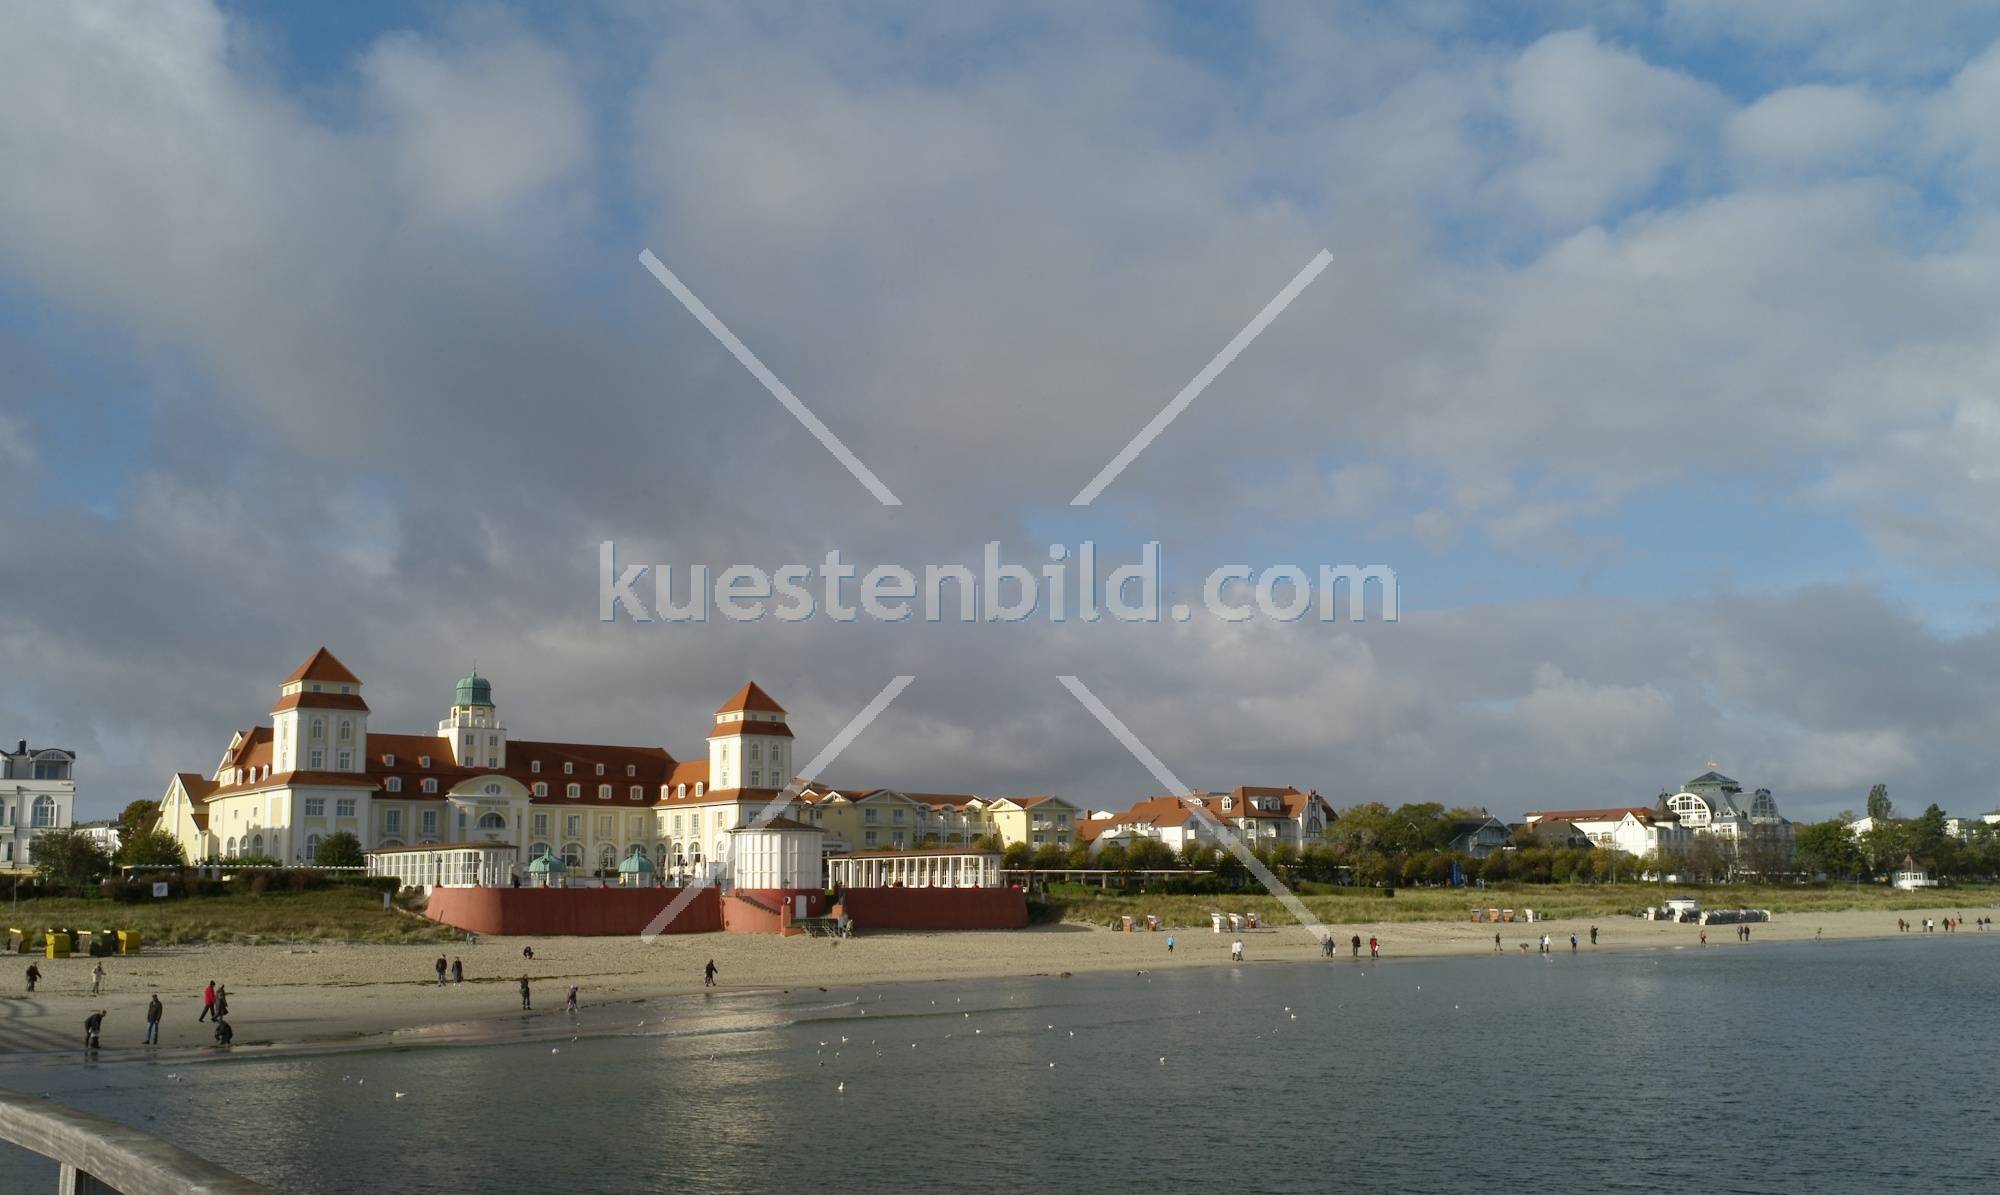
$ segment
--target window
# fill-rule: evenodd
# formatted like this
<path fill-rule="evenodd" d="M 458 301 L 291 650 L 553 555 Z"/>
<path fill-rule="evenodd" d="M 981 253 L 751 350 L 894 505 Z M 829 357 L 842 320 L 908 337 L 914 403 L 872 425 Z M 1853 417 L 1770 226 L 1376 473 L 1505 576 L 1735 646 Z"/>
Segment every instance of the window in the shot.
<path fill-rule="evenodd" d="M 900 808 L 893 810 L 892 818 L 893 822 L 899 825 L 905 821 L 904 815 L 905 811 Z"/>
<path fill-rule="evenodd" d="M 321 839 L 318 833 L 308 835 L 306 840 L 305 853 L 306 860 L 310 862 L 316 860 Z"/>
<path fill-rule="evenodd" d="M 352 798 L 342 798 L 336 800 L 336 816 L 340 818 L 354 818 L 356 813 L 356 800 Z"/>
<path fill-rule="evenodd" d="M 439 817 L 437 809 L 423 810 L 420 816 L 421 832 L 426 835 L 435 835 L 438 830 Z"/>
<path fill-rule="evenodd" d="M 749 772 L 748 782 L 751 787 L 757 787 L 761 786 L 762 780 L 762 772 L 754 769 Z"/>
<path fill-rule="evenodd" d="M 305 798 L 304 803 L 304 817 L 324 817 L 324 798 Z M 394 783 L 393 777 L 391 783 Z"/>
<path fill-rule="evenodd" d="M 541 770 L 541 761 L 537 760 L 531 761 L 531 772 L 538 774 Z"/>
<path fill-rule="evenodd" d="M 483 790 L 486 795 L 499 795 L 503 792 L 501 786 L 497 783 L 489 783 L 485 785 Z"/>
<path fill-rule="evenodd" d="M 892 833 L 893 846 L 898 849 L 902 849 L 905 845 L 905 835 L 903 831 L 898 830 Z"/>
<path fill-rule="evenodd" d="M 605 766 L 602 762 L 595 765 L 595 774 L 601 776 L 605 774 Z"/>
<path fill-rule="evenodd" d="M 873 825 L 877 823 L 879 819 L 879 810 L 871 808 L 864 811 L 864 820 L 865 824 Z"/>
<path fill-rule="evenodd" d="M 539 781 L 534 783 L 532 791 L 534 796 L 540 798 L 544 798 L 548 796 L 548 783 Z"/>
<path fill-rule="evenodd" d="M 320 718 L 314 718 L 311 722 L 311 733 L 310 737 L 314 740 L 323 740 L 325 736 L 324 729 L 324 720 Z"/>
<path fill-rule="evenodd" d="M 576 799 L 580 797 L 581 791 L 580 785 L 575 783 L 566 784 L 566 796 L 570 799 Z"/>
<path fill-rule="evenodd" d="M 385 766 L 390 767 L 396 766 L 396 756 L 392 753 L 384 754 L 383 761 Z"/>
<path fill-rule="evenodd" d="M 672 822 L 673 831 L 676 835 L 680 834 L 683 828 L 683 815 L 677 813 L 674 816 Z"/>
<path fill-rule="evenodd" d="M 566 761 L 563 765 L 563 771 L 565 775 L 573 774 L 574 766 L 572 762 Z"/>
<path fill-rule="evenodd" d="M 636 766 L 629 764 L 626 767 L 626 776 L 631 777 L 636 776 Z"/>
<path fill-rule="evenodd" d="M 643 800 L 644 791 L 641 786 L 634 785 L 630 787 L 629 794 L 631 799 L 636 801 Z"/>
<path fill-rule="evenodd" d="M 870 829 L 866 831 L 864 837 L 865 845 L 872 848 L 877 846 L 879 838 L 878 831 Z"/>
<path fill-rule="evenodd" d="M 385 780 L 385 791 L 392 793 L 401 793 L 401 777 L 390 777 Z"/>
<path fill-rule="evenodd" d="M 572 814 L 565 817 L 565 832 L 567 836 L 574 837 L 580 836 L 582 820 L 580 815 Z"/>
<path fill-rule="evenodd" d="M 493 747 L 497 747 L 498 739 L 497 735 L 489 734 L 488 739 L 488 744 L 489 748 Z"/>
<path fill-rule="evenodd" d="M 431 778 L 427 777 L 422 782 L 422 792 L 426 794 L 435 794 L 438 790 L 436 778 Z"/>
<path fill-rule="evenodd" d="M 598 785 L 598 790 L 597 795 L 599 800 L 607 800 L 611 799 L 613 790 L 611 785 L 608 784 Z"/>
<path fill-rule="evenodd" d="M 704 782 L 696 782 L 694 789 L 694 796 L 697 800 L 702 797 L 704 792 L 705 786 Z"/>
<path fill-rule="evenodd" d="M 504 816 L 496 812 L 490 812 L 483 815 L 477 823 L 479 829 L 489 831 L 506 829 L 506 820 Z"/>
<path fill-rule="evenodd" d="M 321 770 L 324 766 L 324 749 L 314 748 L 309 755 L 309 770 Z"/>
<path fill-rule="evenodd" d="M 687 795 L 687 786 L 684 782 L 677 786 L 676 795 L 677 799 L 685 799 Z"/>
<path fill-rule="evenodd" d="M 344 743 L 353 741 L 353 721 L 344 719 L 339 724 L 339 741 Z"/>
<path fill-rule="evenodd" d="M 748 756 L 749 760 L 754 763 L 761 760 L 761 745 L 753 742 L 750 746 Z"/>
<path fill-rule="evenodd" d="M 32 807 L 31 822 L 33 827 L 51 828 L 57 825 L 57 806 L 55 800 L 46 794 L 36 797 Z"/>
<path fill-rule="evenodd" d="M 391 835 L 401 834 L 402 829 L 402 810 L 389 809 L 384 811 L 384 832 Z"/>
<path fill-rule="evenodd" d="M 337 764 L 338 770 L 347 771 L 352 770 L 352 752 L 349 750 L 342 750 L 338 753 L 337 760 Z"/>
<path fill-rule="evenodd" d="M 427 754 L 418 756 L 419 767 L 427 769 L 430 768 L 432 763 L 432 757 Z"/>
<path fill-rule="evenodd" d="M 536 837 L 547 837 L 549 824 L 549 815 L 545 813 L 535 813 L 532 820 L 533 832 Z"/>

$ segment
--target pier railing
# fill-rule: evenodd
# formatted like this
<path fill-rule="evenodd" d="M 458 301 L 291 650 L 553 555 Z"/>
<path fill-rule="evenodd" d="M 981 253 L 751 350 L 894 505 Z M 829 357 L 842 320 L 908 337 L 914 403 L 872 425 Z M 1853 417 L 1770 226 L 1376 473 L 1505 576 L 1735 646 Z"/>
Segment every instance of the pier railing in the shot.
<path fill-rule="evenodd" d="M 269 1189 L 142 1131 L 106 1119 L 12 1091 L 0 1090 L 0 1138 L 57 1162 L 60 1168 L 59 1195 L 271 1195 Z"/>

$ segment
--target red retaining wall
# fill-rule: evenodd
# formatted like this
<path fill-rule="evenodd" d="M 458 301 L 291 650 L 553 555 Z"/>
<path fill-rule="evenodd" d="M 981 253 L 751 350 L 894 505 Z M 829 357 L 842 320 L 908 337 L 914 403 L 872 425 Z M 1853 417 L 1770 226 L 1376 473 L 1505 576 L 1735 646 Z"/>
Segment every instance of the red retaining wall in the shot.
<path fill-rule="evenodd" d="M 1025 894 L 1020 888 L 848 888 L 844 894 L 844 907 L 859 931 L 884 930 L 972 930 L 1025 928 L 1029 920 Z"/>
<path fill-rule="evenodd" d="M 455 888 L 433 887 L 426 909 L 426 916 L 456 928 L 482 934 L 530 936 L 600 936 L 640 934 L 679 894 L 679 889 L 651 888 Z M 720 896 L 714 888 L 700 889 L 664 932 L 674 934 L 712 932 L 724 929 Z"/>

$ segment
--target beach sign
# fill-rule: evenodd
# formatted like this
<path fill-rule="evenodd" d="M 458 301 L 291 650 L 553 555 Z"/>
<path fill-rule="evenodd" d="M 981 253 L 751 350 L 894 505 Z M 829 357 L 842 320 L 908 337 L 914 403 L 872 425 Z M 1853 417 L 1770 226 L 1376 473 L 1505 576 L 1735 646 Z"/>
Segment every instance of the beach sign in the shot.
<path fill-rule="evenodd" d="M 165 898 L 169 896 L 169 883 L 165 881 L 155 881 L 152 885 L 152 894 L 154 898 Z"/>

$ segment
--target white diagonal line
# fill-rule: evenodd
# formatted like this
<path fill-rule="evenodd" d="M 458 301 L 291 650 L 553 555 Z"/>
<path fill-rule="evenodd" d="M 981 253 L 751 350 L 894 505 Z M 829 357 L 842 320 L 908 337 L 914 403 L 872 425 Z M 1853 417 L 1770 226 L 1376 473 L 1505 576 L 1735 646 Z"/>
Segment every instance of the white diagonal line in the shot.
<path fill-rule="evenodd" d="M 754 377 L 884 506 L 901 506 L 900 499 L 821 421 L 790 390 L 687 286 L 647 248 L 639 256 L 640 261 L 738 361 Z"/>
<path fill-rule="evenodd" d="M 1190 814 L 1204 825 L 1303 926 L 1313 932 L 1316 938 L 1325 928 L 1296 895 L 1259 860 L 1231 829 L 1201 806 L 1189 802 L 1184 805 Z M 1075 675 L 1059 675 L 1058 679 L 1076 698 L 1171 794 L 1184 798 L 1192 796 L 1192 790 L 1183 784 L 1152 751 L 1148 748 Z"/>
<path fill-rule="evenodd" d="M 1307 264 L 1135 437 L 1070 501 L 1072 506 L 1087 506 L 1175 419 L 1262 333 L 1332 261 L 1330 253 L 1323 248 Z"/>
<path fill-rule="evenodd" d="M 886 686 L 825 745 L 798 776 L 815 777 L 835 760 L 887 707 L 914 679 L 914 675 L 898 675 Z M 702 877 L 680 891 L 669 905 L 651 920 L 639 936 L 644 943 L 651 944 L 692 900 L 699 891 L 711 884 L 711 879 Z M 785 788 L 752 818 L 747 827 L 753 829 L 764 827 L 781 814 L 798 795 L 801 783 L 796 775 Z M 733 857 L 726 863 L 733 866 Z"/>

